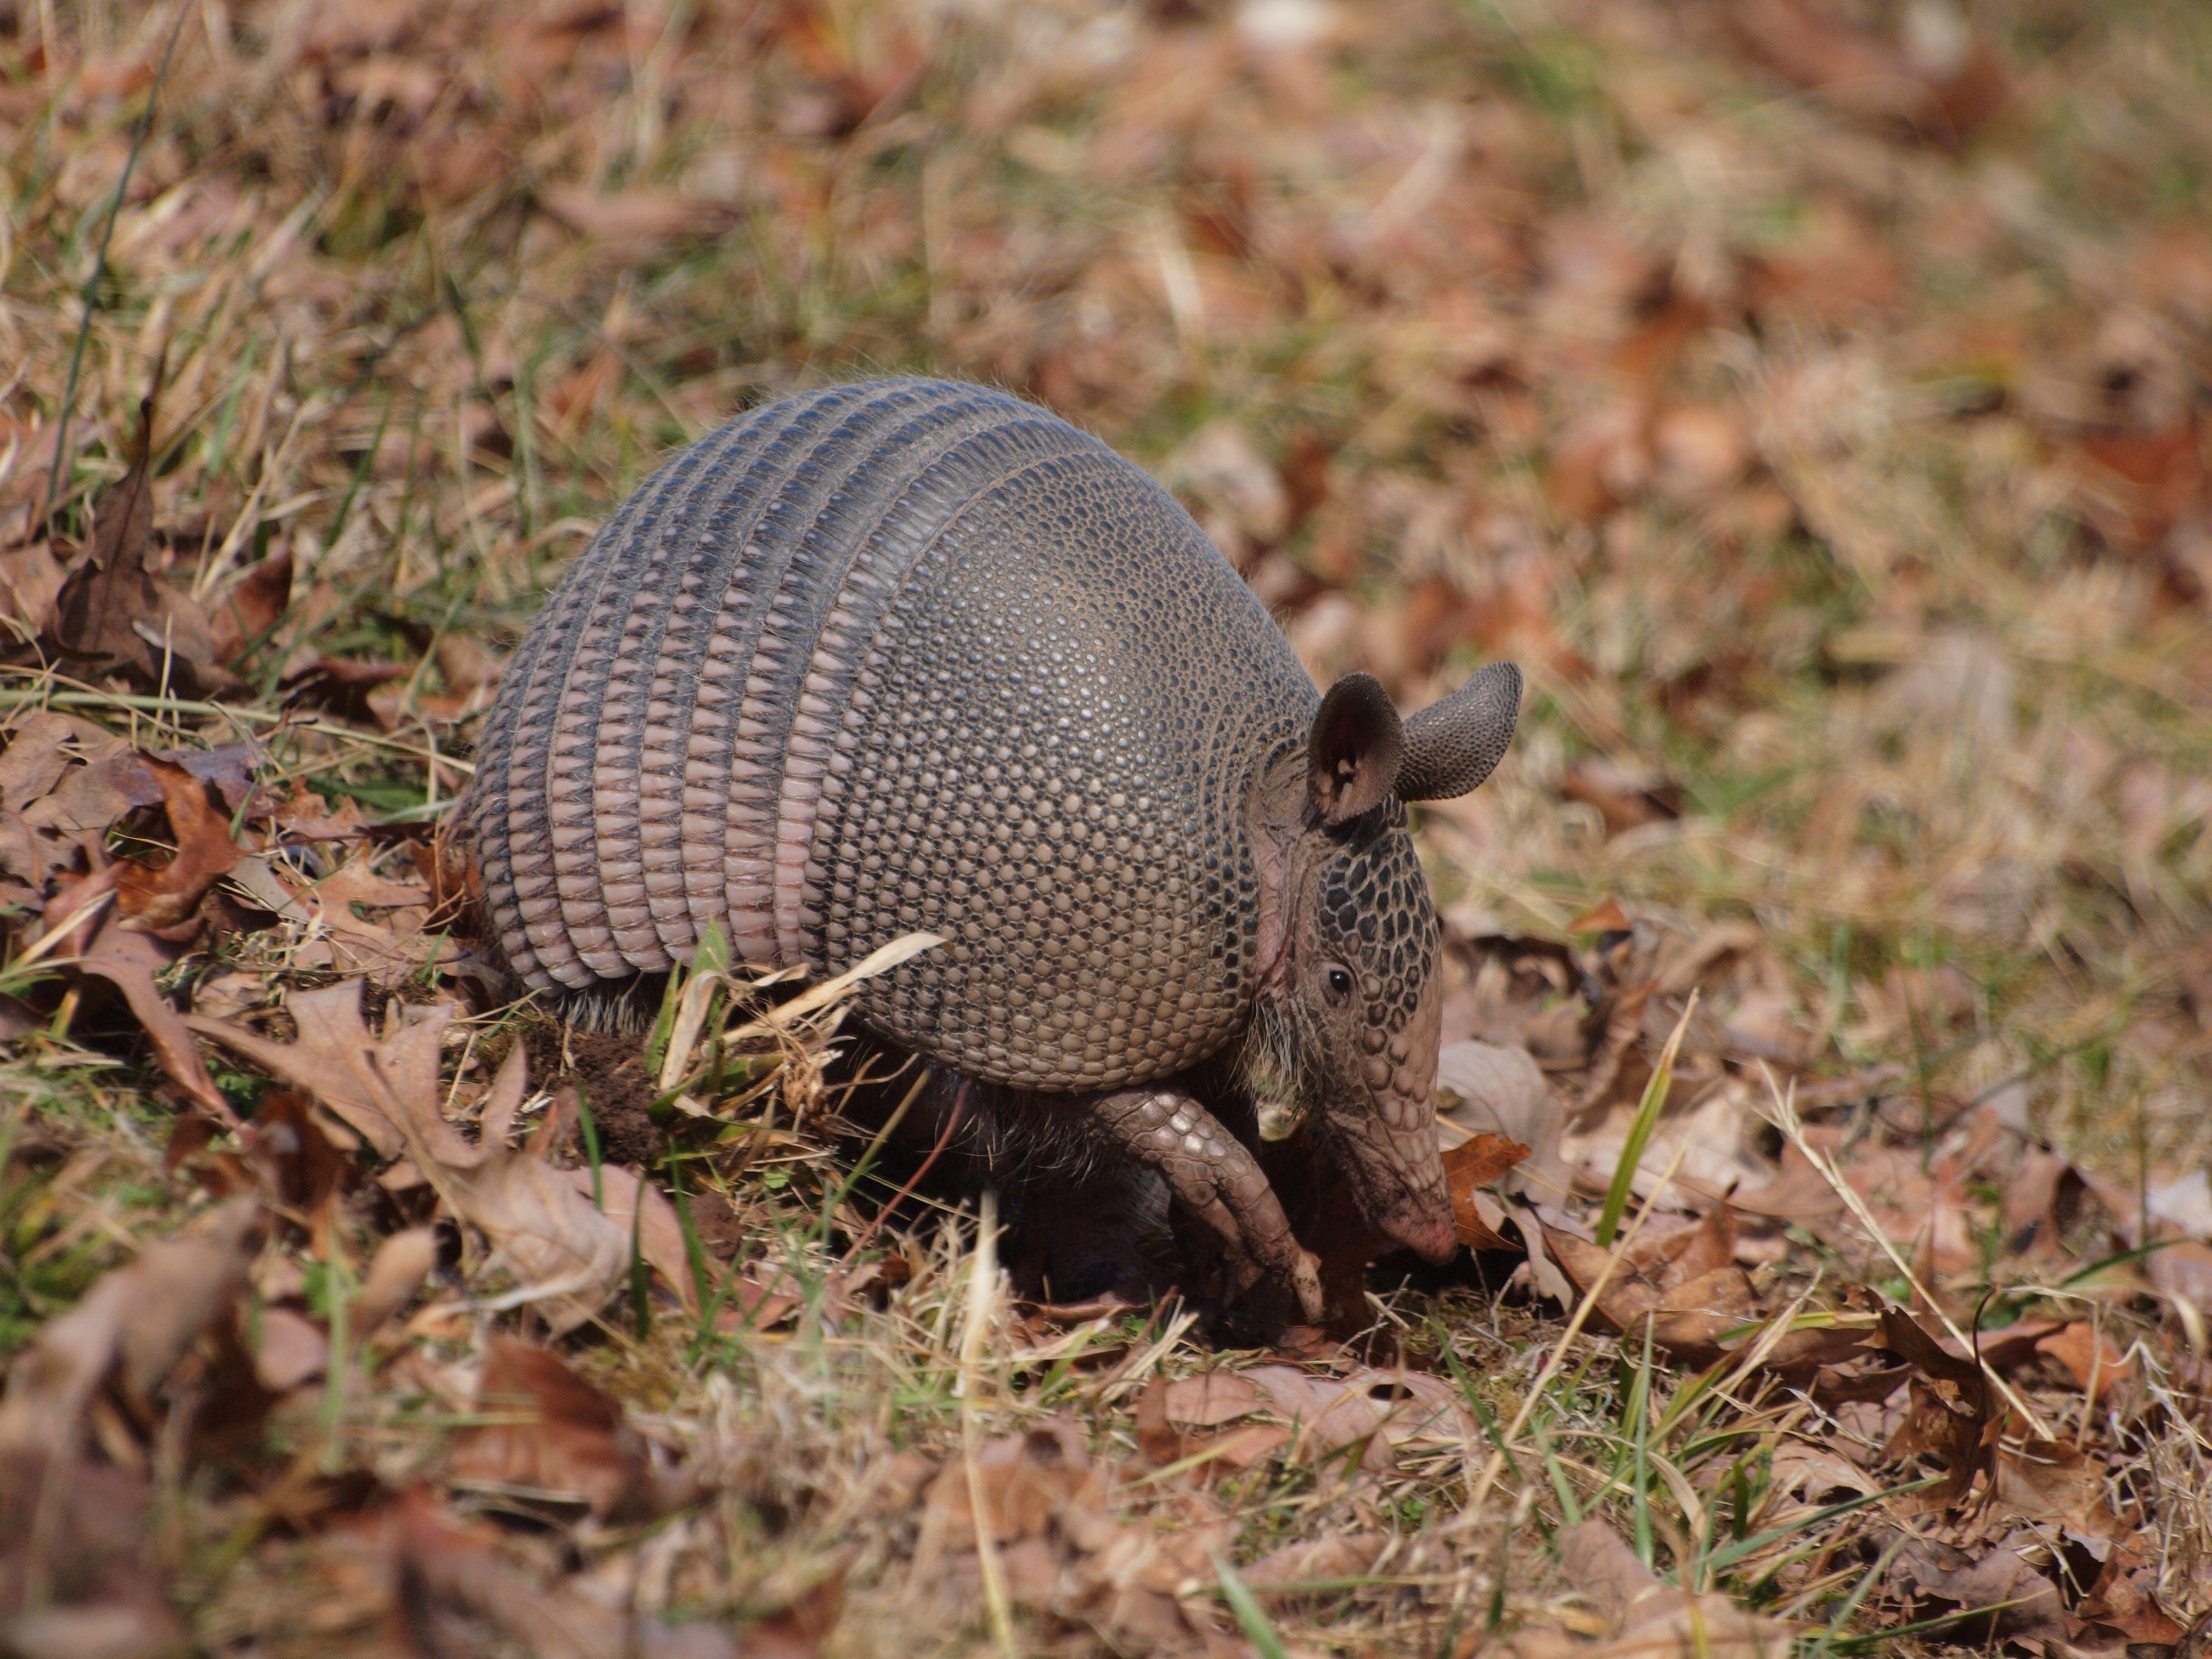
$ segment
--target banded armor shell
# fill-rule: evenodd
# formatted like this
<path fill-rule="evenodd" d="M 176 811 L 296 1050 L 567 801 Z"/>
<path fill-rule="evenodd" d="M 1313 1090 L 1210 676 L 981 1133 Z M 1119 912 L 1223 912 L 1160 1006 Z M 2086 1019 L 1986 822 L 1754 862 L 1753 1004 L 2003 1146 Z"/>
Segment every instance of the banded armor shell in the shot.
<path fill-rule="evenodd" d="M 1103 444 L 1040 408 L 975 386 L 894 380 L 818 391 L 761 407 L 673 457 L 619 508 L 568 573 L 513 658 L 488 717 L 468 815 L 500 948 L 531 988 L 569 993 L 670 969 L 718 927 L 745 963 L 832 974 L 917 929 L 947 941 L 865 985 L 859 1012 L 882 1035 L 978 1079 L 1034 1090 L 1074 1092 L 1166 1077 L 1218 1051 L 1245 1028 L 1257 982 L 1258 884 L 1244 804 L 1254 772 L 1303 744 L 1319 696 L 1264 609 L 1171 495 Z"/>

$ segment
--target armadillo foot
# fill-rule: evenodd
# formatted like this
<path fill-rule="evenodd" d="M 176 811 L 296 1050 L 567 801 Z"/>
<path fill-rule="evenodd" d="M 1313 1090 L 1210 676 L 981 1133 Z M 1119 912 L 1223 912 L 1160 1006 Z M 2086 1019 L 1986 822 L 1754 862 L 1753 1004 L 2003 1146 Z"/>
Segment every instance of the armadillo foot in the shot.
<path fill-rule="evenodd" d="M 1176 1197 L 1223 1238 L 1237 1268 L 1240 1291 L 1269 1272 L 1288 1280 L 1309 1322 L 1320 1321 L 1322 1301 L 1318 1263 L 1298 1243 L 1267 1179 L 1248 1150 L 1194 1097 L 1179 1090 L 1154 1088 L 1123 1091 L 1099 1097 L 1091 1109 L 1099 1125 L 1140 1160 L 1159 1170 Z"/>

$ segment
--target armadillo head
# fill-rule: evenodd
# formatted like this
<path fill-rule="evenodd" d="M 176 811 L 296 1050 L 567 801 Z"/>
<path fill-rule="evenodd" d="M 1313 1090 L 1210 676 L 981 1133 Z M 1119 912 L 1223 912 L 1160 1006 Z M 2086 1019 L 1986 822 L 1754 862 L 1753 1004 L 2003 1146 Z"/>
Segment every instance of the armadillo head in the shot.
<path fill-rule="evenodd" d="M 1439 1037 L 1439 932 L 1428 887 L 1407 830 L 1403 801 L 1455 796 L 1476 787 L 1505 751 L 1517 714 L 1521 675 L 1511 664 L 1496 664 L 1478 673 L 1458 694 L 1401 722 L 1380 684 L 1364 674 L 1348 675 L 1329 691 L 1313 721 L 1303 769 L 1279 773 L 1258 809 L 1277 831 L 1258 838 L 1280 849 L 1273 890 L 1276 955 L 1247 1050 L 1253 1087 L 1262 1105 L 1263 1133 L 1282 1133 L 1285 1119 L 1307 1121 L 1340 1161 L 1370 1231 L 1435 1261 L 1448 1258 L 1456 1241 L 1435 1128 L 1432 1097 Z"/>

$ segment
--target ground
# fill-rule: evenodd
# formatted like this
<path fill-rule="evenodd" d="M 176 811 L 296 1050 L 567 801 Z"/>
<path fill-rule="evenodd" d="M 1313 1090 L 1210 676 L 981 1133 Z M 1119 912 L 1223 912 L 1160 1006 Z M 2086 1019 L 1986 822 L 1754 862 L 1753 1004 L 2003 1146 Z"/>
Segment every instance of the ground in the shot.
<path fill-rule="evenodd" d="M 1926 1647 L 2195 1655 L 2208 1639 L 2212 1114 L 2212 13 L 2191 1 L 1277 0 L 1134 5 L 599 0 L 0 0 L 0 1650 L 27 1654 L 1699 1653 Z M 840 1004 L 746 1025 L 735 975 L 685 981 L 645 1057 L 568 1037 L 492 976 L 468 944 L 465 860 L 442 834 L 502 659 L 591 530 L 663 454 L 781 392 L 886 370 L 988 380 L 1049 404 L 1145 464 L 1191 507 L 1322 680 L 1364 666 L 1413 708 L 1505 656 L 1529 678 L 1518 741 L 1482 792 L 1415 813 L 1448 943 L 1442 1133 L 1471 1252 L 1442 1274 L 1374 1269 L 1343 1332 L 1224 1350 L 1176 1304 L 1136 1314 L 1014 1300 L 988 1213 L 899 1210 L 819 1081 Z"/>

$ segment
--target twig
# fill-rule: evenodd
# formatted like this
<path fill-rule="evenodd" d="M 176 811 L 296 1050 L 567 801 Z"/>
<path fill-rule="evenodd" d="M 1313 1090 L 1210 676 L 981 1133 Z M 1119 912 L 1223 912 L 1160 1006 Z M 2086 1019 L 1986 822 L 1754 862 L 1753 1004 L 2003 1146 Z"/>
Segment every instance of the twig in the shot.
<path fill-rule="evenodd" d="M 958 1398 L 963 1463 L 985 1598 L 994 1640 L 1003 1659 L 1021 1659 L 1007 1589 L 993 1532 L 993 1522 L 986 1506 L 978 1454 L 979 1427 L 974 1405 L 997 1277 L 995 1254 L 996 1224 L 994 1196 L 988 1189 L 982 1196 L 959 1353 L 959 1372 L 956 1385 Z"/>

